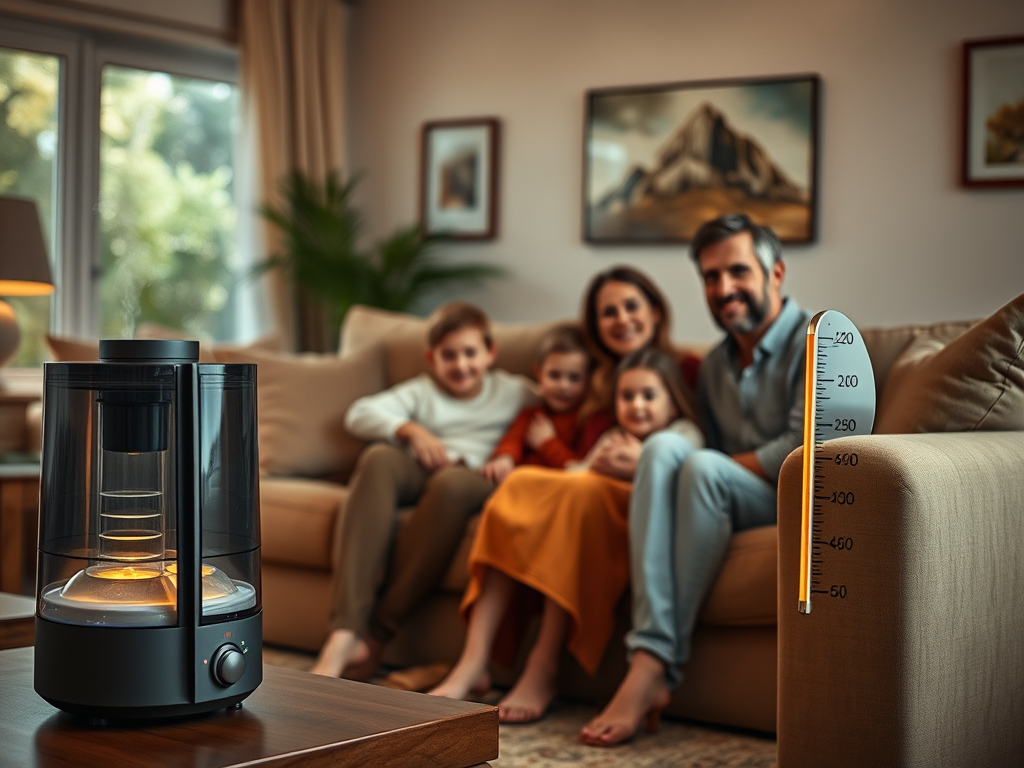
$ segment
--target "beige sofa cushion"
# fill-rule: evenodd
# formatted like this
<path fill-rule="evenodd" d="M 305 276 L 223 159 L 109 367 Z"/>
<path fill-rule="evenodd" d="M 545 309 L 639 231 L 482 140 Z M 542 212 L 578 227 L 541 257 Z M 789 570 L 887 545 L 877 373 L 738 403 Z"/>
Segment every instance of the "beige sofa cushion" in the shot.
<path fill-rule="evenodd" d="M 424 356 L 428 326 L 428 319 L 362 306 L 354 306 L 347 313 L 341 332 L 340 357 L 345 358 L 374 350 L 382 355 L 387 385 L 391 386 L 427 371 L 427 364 Z M 552 328 L 567 321 L 554 321 L 547 323 L 525 324 L 511 324 L 493 323 L 492 329 L 497 351 L 496 367 L 518 374 L 532 376 L 537 351 L 541 338 Z"/>
<path fill-rule="evenodd" d="M 330 571 L 332 566 L 332 548 L 335 523 L 339 518 L 348 494 L 347 489 L 337 483 L 299 478 L 285 478 L 262 476 L 260 482 L 261 529 L 261 558 L 267 562 Z"/>
<path fill-rule="evenodd" d="M 282 352 L 286 351 L 283 337 L 277 333 L 272 333 L 260 337 L 248 343 L 238 344 L 227 342 L 219 342 L 211 346 L 211 354 L 216 362 L 223 362 L 220 355 L 229 353 L 251 351 Z"/>
<path fill-rule="evenodd" d="M 343 321 L 339 341 L 339 355 L 344 358 L 382 345 L 387 340 L 400 340 L 407 343 L 418 343 L 421 352 L 425 343 L 426 335 L 426 320 L 420 317 L 356 304 L 348 310 Z"/>
<path fill-rule="evenodd" d="M 974 325 L 979 320 L 968 320 L 926 324 L 916 324 L 862 329 L 861 331 L 872 365 L 876 387 L 876 391 L 879 395 L 883 392 L 889 372 L 894 364 L 914 340 L 921 335 L 927 333 L 945 341 L 950 341 Z"/>
<path fill-rule="evenodd" d="M 98 341 L 86 339 L 47 334 L 44 338 L 51 356 L 56 362 L 98 362 Z"/>
<path fill-rule="evenodd" d="M 774 626 L 777 622 L 777 557 L 778 527 L 773 525 L 737 532 L 731 538 L 725 560 L 698 618 L 699 624 L 722 626 Z"/>
<path fill-rule="evenodd" d="M 881 395 L 874 431 L 880 434 L 985 430 L 1024 430 L 1024 293 L 990 316 L 949 342 L 932 331 L 919 334 L 892 367 Z"/>
<path fill-rule="evenodd" d="M 225 350 L 218 354 L 221 362 L 252 363 L 257 364 L 257 392 L 260 472 L 274 475 L 316 477 L 331 475 L 347 476 L 353 468 L 364 443 L 351 436 L 344 428 L 343 421 L 346 410 L 356 398 L 380 391 L 384 384 L 378 356 L 372 350 L 342 359 L 332 355 L 291 355 L 249 350 L 229 352 Z"/>
<path fill-rule="evenodd" d="M 60 362 L 98 362 L 98 340 L 53 335 L 47 334 L 44 339 L 53 359 Z M 271 334 L 246 344 L 235 344 L 225 343 L 212 345 L 208 341 L 200 340 L 200 363 L 215 363 L 219 352 L 235 352 L 251 350 L 278 351 L 283 350 L 283 340 L 279 334 Z M 152 323 L 141 323 L 137 329 L 135 339 L 195 339 L 192 335 Z"/>
<path fill-rule="evenodd" d="M 214 342 L 207 338 L 151 322 L 143 322 L 136 328 L 134 339 L 176 339 L 187 340 L 198 339 L 200 343 L 199 363 L 210 363 L 223 362 L 218 358 L 219 353 L 243 352 L 252 350 L 261 351 L 280 352 L 284 351 L 283 337 L 276 333 L 268 334 L 247 343 Z"/>

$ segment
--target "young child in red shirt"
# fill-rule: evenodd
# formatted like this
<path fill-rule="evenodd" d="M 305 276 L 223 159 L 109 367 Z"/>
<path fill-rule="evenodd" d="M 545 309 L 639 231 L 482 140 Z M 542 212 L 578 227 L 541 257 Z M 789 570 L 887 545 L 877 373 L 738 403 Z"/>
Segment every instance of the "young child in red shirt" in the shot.
<path fill-rule="evenodd" d="M 585 396 L 594 365 L 581 330 L 576 325 L 566 324 L 555 327 L 542 340 L 535 371 L 543 403 L 523 409 L 510 426 L 482 470 L 483 475 L 498 485 L 517 464 L 536 465 L 559 469 L 584 457 L 604 431 L 614 424 L 610 413 L 602 412 L 581 423 L 579 410 Z"/>

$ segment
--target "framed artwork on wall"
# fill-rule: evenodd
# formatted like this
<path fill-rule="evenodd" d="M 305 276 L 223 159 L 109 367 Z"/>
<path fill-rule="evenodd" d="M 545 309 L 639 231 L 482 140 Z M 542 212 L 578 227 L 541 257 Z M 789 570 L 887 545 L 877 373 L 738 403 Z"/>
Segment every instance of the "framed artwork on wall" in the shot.
<path fill-rule="evenodd" d="M 486 117 L 426 122 L 422 127 L 420 216 L 425 232 L 463 240 L 493 240 L 497 233 L 497 212 L 499 123 L 496 118 Z"/>
<path fill-rule="evenodd" d="M 614 244 L 672 243 L 688 241 L 702 222 L 724 213 L 744 212 L 757 222 L 771 226 L 783 242 L 812 242 L 817 233 L 818 75 L 810 74 L 766 78 L 692 82 L 589 90 L 586 95 L 583 196 L 583 237 L 587 242 Z"/>
<path fill-rule="evenodd" d="M 963 47 L 963 146 L 962 181 L 965 186 L 1024 186 L 1024 36 L 965 41 Z"/>

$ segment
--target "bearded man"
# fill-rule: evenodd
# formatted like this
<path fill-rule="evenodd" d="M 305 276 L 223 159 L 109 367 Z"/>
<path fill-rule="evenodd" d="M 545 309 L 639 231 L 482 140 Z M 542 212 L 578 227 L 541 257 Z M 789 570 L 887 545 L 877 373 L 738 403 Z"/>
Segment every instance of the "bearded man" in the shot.
<path fill-rule="evenodd" d="M 785 270 L 779 241 L 770 228 L 757 225 L 743 214 L 728 214 L 703 224 L 690 245 L 703 281 L 707 304 L 715 321 L 728 335 L 702 361 L 698 383 L 699 415 L 708 448 L 696 449 L 683 437 L 667 432 L 653 435 L 645 442 L 634 477 L 630 508 L 631 582 L 633 601 L 632 629 L 625 639 L 631 667 L 610 704 L 580 732 L 584 742 L 607 747 L 632 738 L 644 718 L 655 715 L 668 704 L 671 691 L 683 681 L 679 667 L 689 659 L 691 636 L 701 604 L 715 581 L 733 532 L 776 523 L 776 484 L 783 460 L 803 439 L 805 335 L 810 315 L 780 293 Z"/>

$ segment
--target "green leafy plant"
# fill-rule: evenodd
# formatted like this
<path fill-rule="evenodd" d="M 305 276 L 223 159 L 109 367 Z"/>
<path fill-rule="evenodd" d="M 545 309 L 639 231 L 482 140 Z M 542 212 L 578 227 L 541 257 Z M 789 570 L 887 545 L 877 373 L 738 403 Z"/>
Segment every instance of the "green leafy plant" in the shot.
<path fill-rule="evenodd" d="M 349 307 L 356 303 L 396 311 L 413 311 L 419 308 L 425 297 L 441 288 L 457 283 L 470 284 L 506 274 L 502 269 L 490 265 L 445 263 L 437 250 L 444 236 L 424 233 L 419 224 L 400 228 L 369 251 L 362 250 L 359 243 L 363 222 L 351 199 L 358 177 L 341 184 L 335 174 L 329 174 L 322 183 L 313 182 L 298 171 L 289 175 L 280 186 L 285 202 L 283 207 L 261 206 L 261 214 L 280 229 L 284 237 L 283 251 L 258 265 L 259 272 L 277 268 L 288 270 L 296 284 L 306 288 L 323 302 L 339 325 Z"/>

